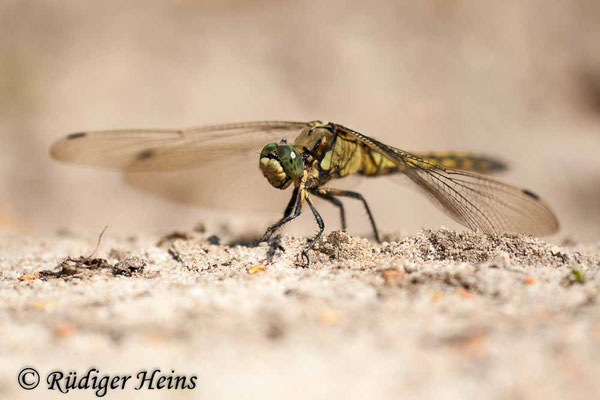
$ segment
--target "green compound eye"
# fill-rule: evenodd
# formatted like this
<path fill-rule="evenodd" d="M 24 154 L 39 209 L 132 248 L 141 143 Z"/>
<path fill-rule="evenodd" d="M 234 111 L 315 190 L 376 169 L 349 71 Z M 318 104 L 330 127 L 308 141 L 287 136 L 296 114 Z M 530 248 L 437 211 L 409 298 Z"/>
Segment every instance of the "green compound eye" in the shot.
<path fill-rule="evenodd" d="M 290 179 L 296 179 L 302 176 L 303 170 L 303 162 L 302 157 L 298 150 L 293 147 L 289 145 L 279 145 L 276 150 L 278 159 L 286 174 Z"/>
<path fill-rule="evenodd" d="M 278 147 L 276 143 L 270 143 L 266 145 L 265 145 L 261 152 L 260 157 L 261 158 L 267 157 L 269 153 L 270 154 L 278 152 L 277 151 L 277 147 Z"/>

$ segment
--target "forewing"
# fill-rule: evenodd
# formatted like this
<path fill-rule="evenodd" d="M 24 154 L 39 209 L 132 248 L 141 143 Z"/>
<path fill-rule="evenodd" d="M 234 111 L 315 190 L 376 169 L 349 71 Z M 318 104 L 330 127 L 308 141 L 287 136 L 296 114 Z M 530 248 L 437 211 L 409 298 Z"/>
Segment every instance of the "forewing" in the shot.
<path fill-rule="evenodd" d="M 236 210 L 270 210 L 279 212 L 289 194 L 274 190 L 262 175 L 258 167 L 260 151 L 265 144 L 294 136 L 306 126 L 304 122 L 263 121 L 199 127 L 179 130 L 128 130 L 85 132 L 70 135 L 56 142 L 51 148 L 51 155 L 58 160 L 80 164 L 122 170 L 124 174 L 124 180 L 131 186 L 177 202 Z"/>
<path fill-rule="evenodd" d="M 536 235 L 548 235 L 558 230 L 558 222 L 547 204 L 534 193 L 490 178 L 476 173 L 444 167 L 436 163 L 427 161 L 411 153 L 387 145 L 345 127 L 338 127 L 342 132 L 356 138 L 373 150 L 385 156 L 396 164 L 445 212 L 452 218 L 468 228 L 489 233 L 509 232 Z"/>
<path fill-rule="evenodd" d="M 198 127 L 178 130 L 124 130 L 84 132 L 69 135 L 54 143 L 49 151 L 52 157 L 58 160 L 80 164 L 124 170 L 129 172 L 174 170 L 192 168 L 230 157 L 239 158 L 254 152 L 258 155 L 265 144 L 285 138 L 297 133 L 307 125 L 303 122 L 271 121 L 263 121 Z"/>
<path fill-rule="evenodd" d="M 241 159 L 226 156 L 223 160 L 207 162 L 197 168 L 166 171 L 128 172 L 124 173 L 124 180 L 128 185 L 152 194 L 180 203 L 220 209 L 243 211 L 268 211 L 281 213 L 290 195 L 289 191 L 275 190 L 261 174 L 258 166 L 260 149 Z"/>

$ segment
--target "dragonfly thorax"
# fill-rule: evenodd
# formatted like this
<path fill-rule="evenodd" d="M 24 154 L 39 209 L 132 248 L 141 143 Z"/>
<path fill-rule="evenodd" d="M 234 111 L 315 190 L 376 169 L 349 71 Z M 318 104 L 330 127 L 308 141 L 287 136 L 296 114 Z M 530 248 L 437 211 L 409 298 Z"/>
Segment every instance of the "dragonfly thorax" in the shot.
<path fill-rule="evenodd" d="M 263 174 L 272 186 L 279 189 L 285 189 L 295 180 L 302 176 L 304 165 L 301 153 L 293 147 L 282 142 L 281 144 L 272 143 L 268 144 L 262 149 L 260 157 L 259 166 Z"/>

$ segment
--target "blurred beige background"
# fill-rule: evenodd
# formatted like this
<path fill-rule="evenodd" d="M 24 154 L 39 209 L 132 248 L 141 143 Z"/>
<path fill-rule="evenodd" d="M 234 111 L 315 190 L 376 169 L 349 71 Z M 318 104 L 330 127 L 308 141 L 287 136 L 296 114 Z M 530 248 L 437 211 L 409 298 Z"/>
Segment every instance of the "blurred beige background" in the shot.
<path fill-rule="evenodd" d="M 59 164 L 50 160 L 46 152 L 51 142 L 65 134 L 83 130 L 134 127 L 173 127 L 257 119 L 328 120 L 338 122 L 407 150 L 468 150 L 497 155 L 512 166 L 502 179 L 538 191 L 555 209 L 563 228 L 553 239 L 599 240 L 600 219 L 600 3 L 593 0 L 557 1 L 382 1 L 371 7 L 364 2 L 324 1 L 113 1 L 51 1 L 1 0 L 0 11 L 0 230 L 18 232 L 44 232 L 62 228 L 99 231 L 106 224 L 114 230 L 134 234 L 140 230 L 191 229 L 199 220 L 216 227 L 228 215 L 171 203 L 124 186 L 118 174 Z M 384 230 L 413 232 L 422 227 L 455 226 L 408 185 L 381 179 L 361 186 Z M 284 199 L 269 218 L 239 212 L 234 221 L 260 232 L 284 209 Z M 366 217 L 356 204 L 350 207 L 352 233 L 367 232 Z M 340 226 L 329 205 L 322 205 L 329 229 Z M 305 215 L 303 223 L 313 230 L 311 215 Z M 265 186 L 267 195 L 276 191 Z"/>

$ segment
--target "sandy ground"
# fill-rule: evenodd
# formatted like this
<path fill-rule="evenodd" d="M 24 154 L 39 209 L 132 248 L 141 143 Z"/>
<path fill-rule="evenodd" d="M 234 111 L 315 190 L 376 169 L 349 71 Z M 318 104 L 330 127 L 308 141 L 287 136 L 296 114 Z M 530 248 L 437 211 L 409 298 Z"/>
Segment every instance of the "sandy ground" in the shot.
<path fill-rule="evenodd" d="M 63 394 L 45 389 L 44 383 L 30 392 L 17 386 L 17 374 L 25 365 L 38 369 L 43 381 L 52 370 L 75 371 L 81 375 L 94 366 L 103 375 L 135 375 L 138 371 L 159 368 L 165 375 L 197 376 L 195 390 L 134 390 L 135 384 L 109 391 L 107 398 L 134 398 L 279 399 L 417 398 L 446 399 L 483 398 L 489 399 L 596 398 L 600 393 L 597 376 L 600 372 L 600 246 L 566 243 L 559 247 L 535 238 L 519 236 L 490 236 L 442 229 L 422 231 L 415 236 L 393 237 L 381 245 L 333 231 L 311 253 L 311 268 L 300 268 L 296 256 L 306 240 L 284 236 L 258 246 L 220 245 L 232 240 L 194 231 L 165 237 L 117 237 L 107 231 L 93 259 L 86 258 L 95 247 L 96 238 L 67 233 L 53 237 L 4 236 L 0 240 L 0 365 L 0 398 L 65 398 Z M 94 390 L 79 390 L 72 398 L 94 398 Z"/>

